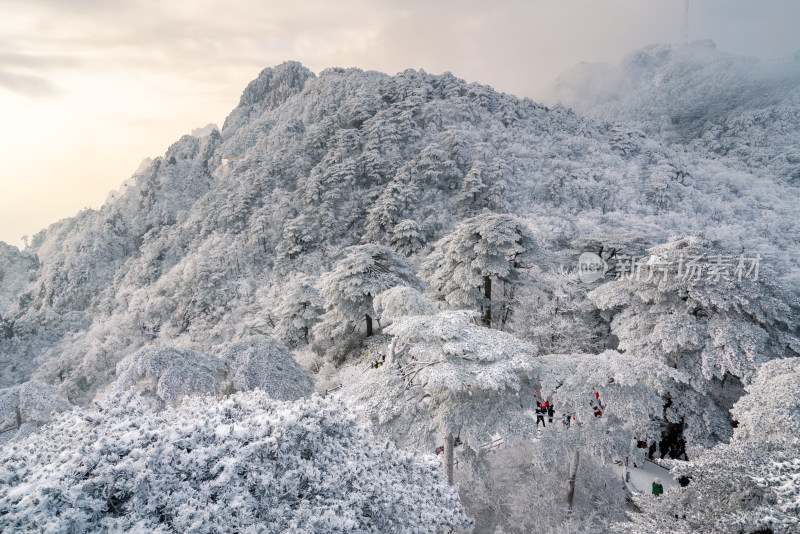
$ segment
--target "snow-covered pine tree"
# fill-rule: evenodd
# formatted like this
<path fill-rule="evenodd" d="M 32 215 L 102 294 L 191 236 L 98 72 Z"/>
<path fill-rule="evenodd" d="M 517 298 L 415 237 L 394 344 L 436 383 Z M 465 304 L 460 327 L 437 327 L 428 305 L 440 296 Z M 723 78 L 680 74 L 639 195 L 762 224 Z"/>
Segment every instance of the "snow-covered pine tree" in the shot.
<path fill-rule="evenodd" d="M 535 422 L 525 413 L 525 408 L 533 405 L 534 387 L 527 387 L 534 365 L 535 348 L 511 335 L 476 325 L 471 311 L 448 311 L 434 315 L 401 317 L 385 330 L 396 338 L 392 345 L 395 354 L 389 358 L 391 364 L 365 373 L 355 369 L 345 384 L 345 393 L 381 435 L 418 449 L 431 451 L 443 440 L 459 436 L 471 456 L 481 453 L 481 447 L 498 435 L 509 441 L 531 436 L 536 430 Z M 444 463 L 452 476 L 452 455 Z"/>
<path fill-rule="evenodd" d="M 408 212 L 415 199 L 416 194 L 411 179 L 409 165 L 399 169 L 393 180 L 387 184 L 373 204 L 367 210 L 364 238 L 366 242 L 388 242 L 394 231 L 395 227 L 403 218 L 407 217 Z"/>
<path fill-rule="evenodd" d="M 449 234 L 436 243 L 432 259 L 423 266 L 423 275 L 431 286 L 442 294 L 447 303 L 454 307 L 481 309 L 483 325 L 490 327 L 494 324 L 502 328 L 502 318 L 492 316 L 493 302 L 493 284 L 501 283 L 511 289 L 519 280 L 520 270 L 534 266 L 546 267 L 547 261 L 535 238 L 521 219 L 508 215 L 486 213 L 463 221 Z"/>
<path fill-rule="evenodd" d="M 608 322 L 603 319 L 593 302 L 586 296 L 589 288 L 580 282 L 577 272 L 561 268 L 540 273 L 533 283 L 525 284 L 516 291 L 515 295 L 519 303 L 515 308 L 507 324 L 507 330 L 537 346 L 542 354 L 597 353 L 607 348 L 608 332 Z"/>
<path fill-rule="evenodd" d="M 422 249 L 425 244 L 425 236 L 421 227 L 416 221 L 409 219 L 403 219 L 395 225 L 392 233 L 391 242 L 392 248 L 401 254 L 408 257 Z"/>
<path fill-rule="evenodd" d="M 220 357 L 227 367 L 225 381 L 222 386 L 223 392 L 228 393 L 259 389 L 275 400 L 295 400 L 310 395 L 313 391 L 314 382 L 308 372 L 294 360 L 292 353 L 277 341 L 267 336 L 252 336 L 243 340 L 227 344 L 220 350 Z"/>
<path fill-rule="evenodd" d="M 399 285 L 421 288 L 421 283 L 416 276 L 416 267 L 411 261 L 383 246 L 370 244 L 352 246 L 345 249 L 343 258 L 337 262 L 333 270 L 321 277 L 320 290 L 325 300 L 326 313 L 322 316 L 322 321 L 315 329 L 315 335 L 332 340 L 342 337 L 352 336 L 359 328 L 362 321 L 366 321 L 366 336 L 373 336 L 373 319 L 377 316 L 373 307 L 373 297 L 392 287 Z"/>
<path fill-rule="evenodd" d="M 660 391 L 668 387 L 664 398 L 672 401 L 666 415 L 673 421 L 685 420 L 685 432 L 695 444 L 711 444 L 729 437 L 731 430 L 727 415 L 731 396 L 735 399 L 741 383 L 748 384 L 765 361 L 800 354 L 800 342 L 793 331 L 794 310 L 785 303 L 780 287 L 772 277 L 769 267 L 754 255 L 732 255 L 701 236 L 672 238 L 668 243 L 651 248 L 649 257 L 626 259 L 623 266 L 618 263 L 620 279 L 603 284 L 588 295 L 602 309 L 614 312 L 610 330 L 619 340 L 619 349 L 649 361 L 662 362 L 681 372 L 688 380 L 670 384 L 649 384 Z M 717 393 L 723 386 L 728 390 L 724 396 Z"/>
<path fill-rule="evenodd" d="M 440 311 L 436 304 L 427 298 L 417 290 L 408 286 L 395 286 L 375 296 L 373 303 L 374 308 L 384 327 L 388 326 L 396 319 L 401 317 L 419 315 L 433 315 Z"/>
<path fill-rule="evenodd" d="M 483 181 L 483 176 L 486 172 L 486 165 L 481 161 L 476 161 L 472 165 L 463 180 L 458 194 L 456 198 L 466 216 L 472 216 L 479 211 L 483 203 L 481 196 L 486 186 Z"/>
<path fill-rule="evenodd" d="M 278 340 L 289 347 L 296 347 L 300 345 L 310 343 L 312 329 L 318 322 L 323 312 L 324 301 L 317 289 L 306 280 L 297 281 L 289 290 L 286 297 L 278 311 L 279 319 L 274 330 Z"/>

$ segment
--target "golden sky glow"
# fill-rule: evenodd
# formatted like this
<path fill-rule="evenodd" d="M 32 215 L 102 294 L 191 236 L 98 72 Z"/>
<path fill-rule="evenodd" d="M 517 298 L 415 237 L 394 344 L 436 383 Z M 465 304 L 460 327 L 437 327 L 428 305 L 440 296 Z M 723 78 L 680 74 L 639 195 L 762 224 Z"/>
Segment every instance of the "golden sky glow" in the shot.
<path fill-rule="evenodd" d="M 182 135 L 211 122 L 221 125 L 247 84 L 262 68 L 297 59 L 316 73 L 332 66 L 357 67 L 393 73 L 409 68 L 422 68 L 431 73 L 450 71 L 463 79 L 489 84 L 498 90 L 541 99 L 548 84 L 561 72 L 579 61 L 618 62 L 624 54 L 645 44 L 680 40 L 683 0 L 495 0 L 490 2 L 415 0 L 277 2 L 262 0 L 170 0 L 0 0 L 0 161 L 0 239 L 20 247 L 21 239 L 85 207 L 100 207 L 108 194 L 133 173 L 143 158 L 159 156 Z M 771 58 L 800 51 L 800 1 L 691 0 L 690 38 L 714 38 L 722 50 Z"/>

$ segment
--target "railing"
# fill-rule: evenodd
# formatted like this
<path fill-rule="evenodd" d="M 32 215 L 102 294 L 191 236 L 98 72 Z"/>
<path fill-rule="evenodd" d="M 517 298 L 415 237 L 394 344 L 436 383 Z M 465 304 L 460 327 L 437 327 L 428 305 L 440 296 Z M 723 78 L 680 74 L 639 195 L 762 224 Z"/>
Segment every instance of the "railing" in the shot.
<path fill-rule="evenodd" d="M 326 397 L 331 393 L 333 393 L 342 389 L 344 383 L 340 383 L 339 385 L 331 389 L 326 389 L 322 396 Z"/>

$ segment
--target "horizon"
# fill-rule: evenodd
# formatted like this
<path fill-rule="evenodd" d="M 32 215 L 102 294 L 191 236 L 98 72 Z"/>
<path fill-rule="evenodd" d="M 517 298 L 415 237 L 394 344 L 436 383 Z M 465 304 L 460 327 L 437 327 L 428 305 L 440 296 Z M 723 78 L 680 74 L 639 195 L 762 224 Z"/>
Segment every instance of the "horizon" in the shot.
<path fill-rule="evenodd" d="M 0 201 L 0 241 L 22 248 L 22 235 L 30 236 L 86 208 L 100 208 L 108 195 L 133 174 L 142 160 L 159 156 L 181 136 L 212 122 L 220 126 L 235 107 L 244 88 L 262 69 L 295 59 L 316 73 L 338 65 L 393 74 L 411 68 L 437 74 L 447 71 L 464 80 L 491 86 L 498 91 L 542 101 L 550 84 L 562 73 L 580 62 L 618 63 L 626 54 L 649 44 L 713 39 L 721 51 L 778 60 L 800 51 L 800 38 L 793 32 L 800 18 L 800 4 L 774 0 L 753 6 L 744 1 L 696 0 L 690 3 L 688 36 L 683 35 L 684 2 L 670 0 L 642 3 L 618 0 L 603 3 L 581 0 L 565 5 L 503 1 L 489 7 L 448 1 L 430 5 L 415 1 L 400 7 L 388 2 L 352 1 L 346 7 L 315 2 L 312 16 L 279 4 L 244 2 L 223 9 L 210 4 L 173 4 L 155 7 L 142 1 L 112 6 L 90 0 L 65 5 L 47 0 L 28 2 L 10 0 L 2 24 L 4 37 L 0 42 L 0 104 L 7 132 L 0 153 L 6 163 Z"/>

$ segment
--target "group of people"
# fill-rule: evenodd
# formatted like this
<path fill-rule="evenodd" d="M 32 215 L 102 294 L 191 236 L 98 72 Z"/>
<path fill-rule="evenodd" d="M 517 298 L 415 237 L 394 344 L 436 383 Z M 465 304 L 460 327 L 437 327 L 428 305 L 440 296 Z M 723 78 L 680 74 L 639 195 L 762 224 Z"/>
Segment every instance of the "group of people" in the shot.
<path fill-rule="evenodd" d="M 157 336 L 159 332 L 159 328 L 158 325 L 151 327 L 143 323 L 140 325 L 143 333 L 153 336 Z"/>
<path fill-rule="evenodd" d="M 537 428 L 541 422 L 543 428 L 546 428 L 545 419 L 546 414 L 548 423 L 552 423 L 555 412 L 552 402 L 548 399 L 543 402 L 540 400 L 535 401 L 537 406 L 535 411 Z M 598 418 L 602 417 L 605 407 L 599 399 L 599 392 L 594 391 L 589 405 L 593 408 L 594 417 Z M 563 413 L 563 423 L 565 427 L 569 427 L 576 416 L 574 413 Z"/>
<path fill-rule="evenodd" d="M 387 355 L 383 354 L 379 358 L 371 362 L 370 369 L 375 369 L 381 367 L 385 362 L 386 356 Z"/>
<path fill-rule="evenodd" d="M 682 423 L 668 423 L 666 429 L 662 434 L 662 438 L 659 442 L 653 441 L 649 445 L 643 441 L 638 442 L 639 447 L 648 449 L 648 458 L 652 460 L 657 450 L 663 460 L 666 456 L 670 459 L 688 460 L 685 448 L 686 444 L 682 433 L 683 428 Z"/>
<path fill-rule="evenodd" d="M 553 422 L 553 417 L 555 412 L 553 404 L 547 399 L 542 405 L 541 401 L 536 401 L 537 407 L 535 411 L 536 415 L 536 424 L 538 429 L 540 420 L 543 428 L 547 428 L 546 427 L 544 419 L 545 413 L 548 417 L 548 422 L 551 423 Z"/>
<path fill-rule="evenodd" d="M 595 391 L 593 395 L 595 397 L 590 401 L 590 405 L 593 409 L 594 415 L 595 418 L 599 418 L 603 416 L 603 411 L 605 408 L 599 398 L 599 392 Z"/>

